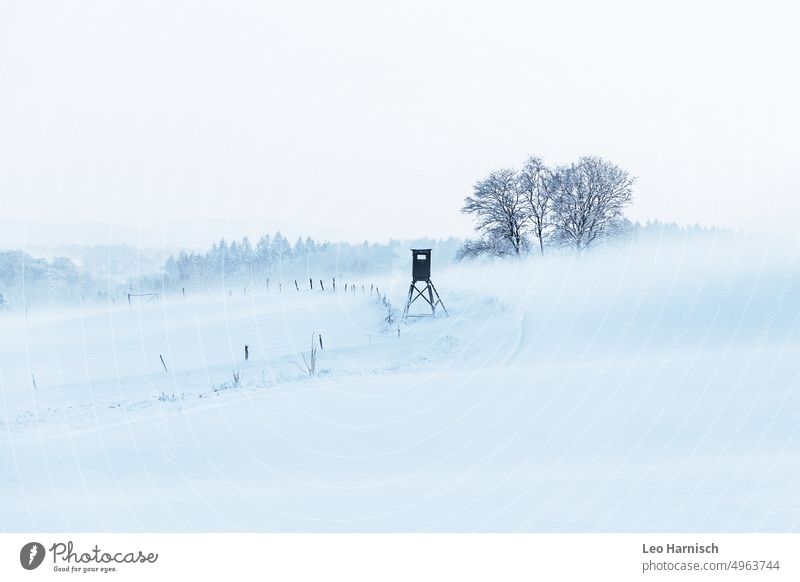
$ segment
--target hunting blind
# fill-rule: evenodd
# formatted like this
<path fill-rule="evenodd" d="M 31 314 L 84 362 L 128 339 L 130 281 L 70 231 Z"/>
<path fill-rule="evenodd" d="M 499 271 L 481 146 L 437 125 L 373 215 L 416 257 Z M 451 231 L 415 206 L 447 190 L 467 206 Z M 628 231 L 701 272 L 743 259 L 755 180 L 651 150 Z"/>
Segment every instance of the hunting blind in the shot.
<path fill-rule="evenodd" d="M 409 290 L 407 302 L 404 311 L 403 318 L 412 317 L 431 317 L 436 315 L 436 307 L 440 305 L 445 314 L 449 315 L 440 297 L 431 280 L 431 249 L 411 249 L 412 255 L 412 281 Z M 409 315 L 410 306 L 420 297 L 428 304 L 431 310 L 431 314 L 421 314 Z"/>

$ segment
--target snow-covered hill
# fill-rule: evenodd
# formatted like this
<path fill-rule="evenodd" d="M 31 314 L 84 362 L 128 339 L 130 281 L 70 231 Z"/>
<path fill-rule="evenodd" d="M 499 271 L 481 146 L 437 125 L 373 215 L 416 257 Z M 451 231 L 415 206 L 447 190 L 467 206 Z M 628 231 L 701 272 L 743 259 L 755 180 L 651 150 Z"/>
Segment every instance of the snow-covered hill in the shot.
<path fill-rule="evenodd" d="M 460 264 L 433 274 L 451 317 L 386 324 L 387 308 L 368 292 L 287 291 L 193 297 L 97 310 L 5 314 L 0 321 L 0 530 L 289 531 L 478 530 L 507 531 L 797 530 L 800 505 L 800 442 L 798 257 L 800 250 L 769 243 L 732 246 L 711 240 L 698 244 L 679 243 L 599 250 L 581 259 L 532 259 L 518 263 Z M 405 272 L 376 282 L 401 311 L 408 283 Z M 323 335 L 316 375 L 304 374 L 302 358 Z"/>

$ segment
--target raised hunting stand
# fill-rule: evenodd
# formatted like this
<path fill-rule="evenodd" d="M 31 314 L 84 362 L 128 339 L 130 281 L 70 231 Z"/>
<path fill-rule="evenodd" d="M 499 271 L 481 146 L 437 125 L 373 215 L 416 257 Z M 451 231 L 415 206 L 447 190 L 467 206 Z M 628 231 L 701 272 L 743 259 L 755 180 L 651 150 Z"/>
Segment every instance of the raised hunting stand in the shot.
<path fill-rule="evenodd" d="M 407 302 L 403 314 L 403 319 L 410 317 L 432 317 L 436 315 L 436 308 L 439 304 L 446 315 L 449 315 L 430 278 L 431 270 L 431 249 L 411 249 L 412 255 L 412 281 L 409 290 Z M 410 307 L 420 296 L 430 305 L 431 313 L 427 314 L 410 315 L 409 312 Z M 422 284 L 418 287 L 418 283 Z"/>

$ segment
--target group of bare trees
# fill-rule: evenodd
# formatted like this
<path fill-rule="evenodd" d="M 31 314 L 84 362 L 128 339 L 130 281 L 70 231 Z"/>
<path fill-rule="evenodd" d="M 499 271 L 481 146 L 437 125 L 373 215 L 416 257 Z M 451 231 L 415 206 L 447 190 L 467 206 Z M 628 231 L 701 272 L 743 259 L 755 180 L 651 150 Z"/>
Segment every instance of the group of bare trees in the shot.
<path fill-rule="evenodd" d="M 633 177 L 614 164 L 598 157 L 582 157 L 577 162 L 550 169 L 537 157 L 529 157 L 520 170 L 507 168 L 494 171 L 475 184 L 472 195 L 467 197 L 461 211 L 474 217 L 478 240 L 468 240 L 459 252 L 459 258 L 467 258 L 485 254 L 493 256 L 522 255 L 535 248 L 543 255 L 547 245 L 571 245 L 579 254 L 601 239 L 618 232 L 624 222 L 623 210 L 632 200 Z"/>

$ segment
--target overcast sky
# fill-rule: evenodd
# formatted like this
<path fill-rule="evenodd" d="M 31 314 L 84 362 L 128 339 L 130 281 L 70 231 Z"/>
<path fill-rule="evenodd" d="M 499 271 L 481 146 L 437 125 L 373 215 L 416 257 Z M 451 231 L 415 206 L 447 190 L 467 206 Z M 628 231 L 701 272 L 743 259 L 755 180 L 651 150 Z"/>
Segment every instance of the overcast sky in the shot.
<path fill-rule="evenodd" d="M 355 240 L 468 234 L 470 222 L 458 212 L 474 181 L 494 168 L 520 164 L 530 152 L 556 165 L 586 154 L 605 156 L 639 177 L 629 217 L 763 230 L 775 227 L 788 231 L 800 210 L 800 43 L 790 2 L 741 4 L 617 2 L 268 2 L 0 2 L 0 218 L 15 225 L 110 224 L 109 235 L 140 229 L 143 243 L 173 240 L 187 232 L 204 239 L 228 227 L 284 231 Z"/>

